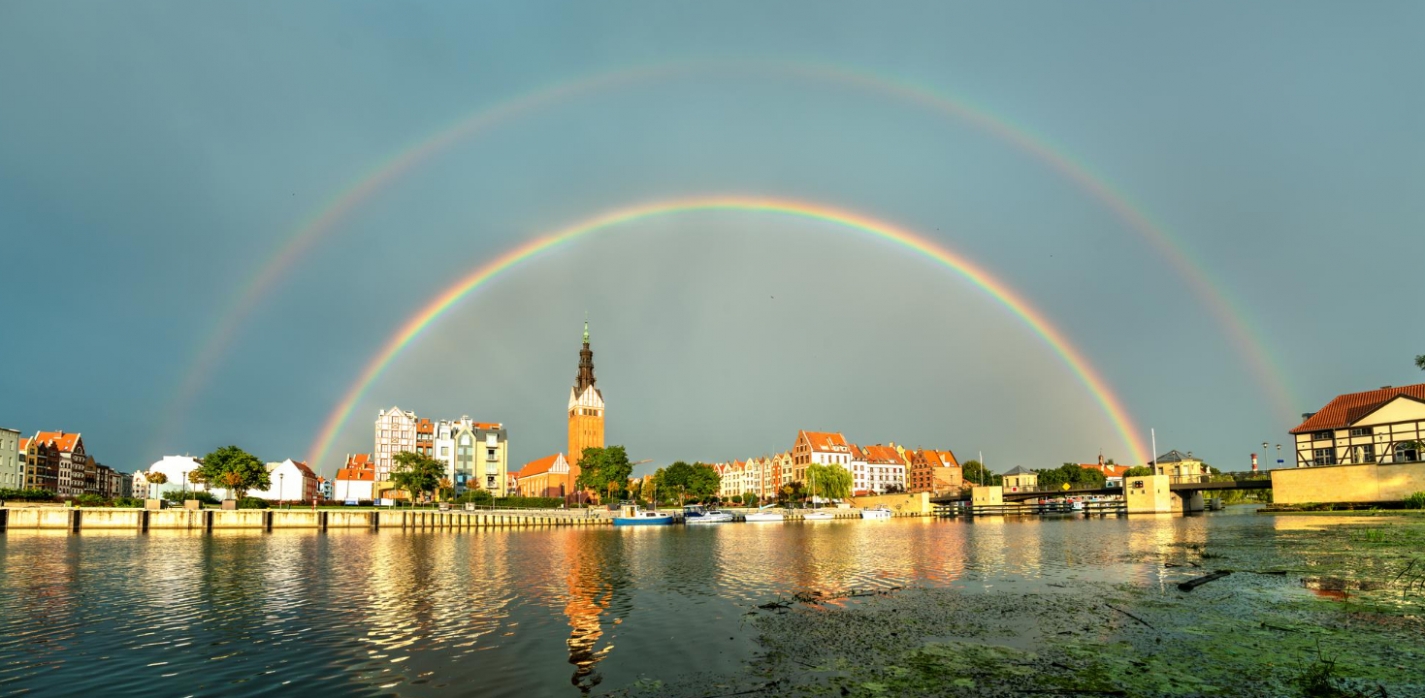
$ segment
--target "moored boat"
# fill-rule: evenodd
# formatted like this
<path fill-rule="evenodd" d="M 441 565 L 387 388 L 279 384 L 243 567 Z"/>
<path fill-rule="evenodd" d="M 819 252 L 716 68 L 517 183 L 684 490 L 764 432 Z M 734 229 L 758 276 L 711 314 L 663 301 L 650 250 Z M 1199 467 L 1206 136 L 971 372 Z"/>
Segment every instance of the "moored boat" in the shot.
<path fill-rule="evenodd" d="M 892 512 L 885 504 L 861 510 L 861 517 L 864 519 L 877 520 L 892 519 Z"/>
<path fill-rule="evenodd" d="M 832 513 L 819 510 L 812 510 L 803 515 L 803 520 L 808 521 L 827 521 L 832 520 L 836 517 Z"/>
<path fill-rule="evenodd" d="M 613 522 L 615 526 L 632 526 L 669 525 L 673 523 L 674 518 L 672 514 L 646 510 L 636 505 L 629 504 L 622 507 L 618 516 L 614 517 Z"/>
<path fill-rule="evenodd" d="M 781 511 L 776 511 L 771 509 L 772 505 L 767 505 L 745 515 L 745 521 L 750 523 L 765 522 L 783 522 L 785 517 Z"/>
<path fill-rule="evenodd" d="M 684 523 L 691 525 L 713 524 L 733 522 L 734 518 L 731 514 L 716 510 L 710 510 L 701 505 L 685 505 L 683 509 L 684 513 Z"/>

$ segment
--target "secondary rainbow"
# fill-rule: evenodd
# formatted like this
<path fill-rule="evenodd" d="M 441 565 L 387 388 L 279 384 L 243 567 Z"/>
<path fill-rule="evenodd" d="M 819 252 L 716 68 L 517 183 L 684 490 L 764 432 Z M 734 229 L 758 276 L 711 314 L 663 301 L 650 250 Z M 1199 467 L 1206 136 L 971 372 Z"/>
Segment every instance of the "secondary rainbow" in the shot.
<path fill-rule="evenodd" d="M 833 223 L 907 248 L 952 269 L 1000 303 L 1027 324 L 1060 358 L 1093 395 L 1138 464 L 1149 460 L 1138 430 L 1119 399 L 1079 350 L 1039 311 L 984 268 L 929 239 L 889 223 L 817 203 L 781 199 L 735 196 L 719 196 L 661 201 L 614 210 L 574 224 L 518 246 L 457 280 L 410 317 L 369 361 L 325 421 L 309 451 L 308 462 L 319 469 L 350 414 L 373 383 L 408 345 L 458 302 L 499 275 L 544 252 L 593 233 L 638 220 L 681 213 L 717 210 L 780 214 Z"/>

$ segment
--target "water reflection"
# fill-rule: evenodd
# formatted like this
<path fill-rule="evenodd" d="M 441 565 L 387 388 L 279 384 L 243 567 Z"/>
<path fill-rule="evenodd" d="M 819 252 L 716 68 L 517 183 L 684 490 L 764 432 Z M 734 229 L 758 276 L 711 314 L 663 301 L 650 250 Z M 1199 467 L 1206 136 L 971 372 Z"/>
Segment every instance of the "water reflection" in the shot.
<path fill-rule="evenodd" d="M 65 692 L 251 694 L 294 683 L 323 694 L 432 695 L 453 689 L 491 695 L 579 695 L 624 686 L 642 675 L 667 676 L 702 670 L 714 662 L 733 669 L 754 650 L 741 619 L 752 606 L 800 592 L 836 593 L 916 584 L 1011 588 L 1027 591 L 1097 579 L 1165 587 L 1183 576 L 1163 564 L 1227 542 L 1263 561 L 1297 545 L 1304 560 L 1322 559 L 1310 550 L 1329 521 L 1217 515 L 1194 518 L 902 520 L 629 529 L 548 529 L 446 532 L 354 531 L 83 533 L 13 531 L 0 537 L 5 595 L 0 595 L 0 684 L 9 692 L 64 686 Z"/>

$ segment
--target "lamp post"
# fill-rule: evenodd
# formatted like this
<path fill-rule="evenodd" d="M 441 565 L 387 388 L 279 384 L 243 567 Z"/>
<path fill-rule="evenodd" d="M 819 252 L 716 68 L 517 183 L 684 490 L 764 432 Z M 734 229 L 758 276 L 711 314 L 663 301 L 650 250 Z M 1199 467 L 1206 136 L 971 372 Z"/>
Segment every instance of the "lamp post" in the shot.
<path fill-rule="evenodd" d="M 1283 465 L 1281 454 L 1282 445 L 1279 443 L 1276 444 L 1277 458 L 1277 466 Z"/>
<path fill-rule="evenodd" d="M 188 471 L 182 471 L 181 474 L 183 481 L 181 492 L 181 496 L 183 496 L 186 500 L 186 488 L 188 481 Z"/>
<path fill-rule="evenodd" d="M 278 499 L 279 503 L 282 501 L 285 493 L 284 481 L 285 479 L 285 473 L 279 473 L 279 482 Z"/>

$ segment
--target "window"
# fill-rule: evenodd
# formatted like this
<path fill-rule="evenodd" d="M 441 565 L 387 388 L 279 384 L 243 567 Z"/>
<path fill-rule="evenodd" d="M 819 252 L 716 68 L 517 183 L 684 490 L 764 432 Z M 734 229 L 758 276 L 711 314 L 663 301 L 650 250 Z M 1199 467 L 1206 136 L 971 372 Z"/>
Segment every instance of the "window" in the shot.
<path fill-rule="evenodd" d="M 1313 465 L 1332 465 L 1336 464 L 1335 453 L 1334 449 L 1329 448 L 1323 449 L 1315 449 L 1313 453 Z"/>
<path fill-rule="evenodd" d="M 1357 428 L 1352 428 L 1349 433 L 1351 437 L 1360 436 L 1370 436 L 1373 432 L 1372 427 L 1359 427 Z"/>
<path fill-rule="evenodd" d="M 1328 430 L 1326 431 L 1320 431 L 1313 434 L 1313 440 L 1330 440 L 1332 437 L 1332 432 Z"/>
<path fill-rule="evenodd" d="M 1397 462 L 1416 462 L 1420 460 L 1420 451 L 1418 447 L 1418 442 L 1409 442 L 1400 444 L 1395 447 L 1395 456 L 1394 460 Z"/>
<path fill-rule="evenodd" d="M 1373 443 L 1358 447 L 1360 459 L 1358 462 L 1363 463 L 1373 463 L 1376 459 L 1375 452 Z"/>

